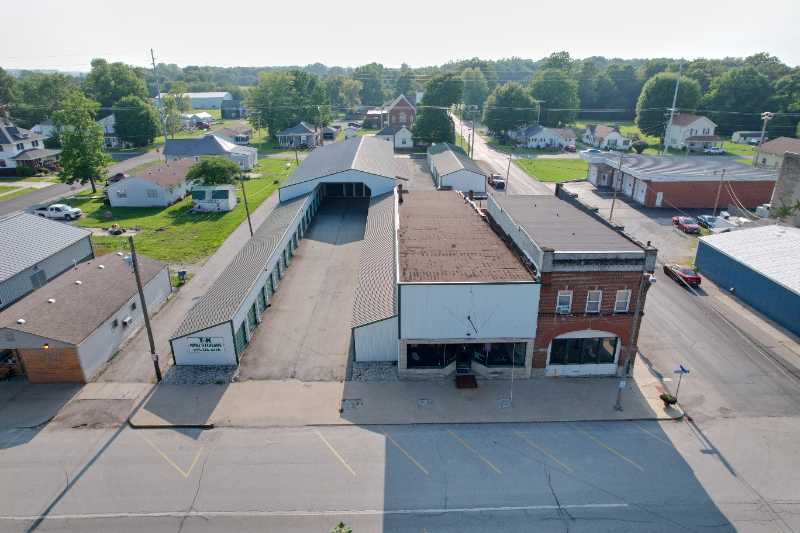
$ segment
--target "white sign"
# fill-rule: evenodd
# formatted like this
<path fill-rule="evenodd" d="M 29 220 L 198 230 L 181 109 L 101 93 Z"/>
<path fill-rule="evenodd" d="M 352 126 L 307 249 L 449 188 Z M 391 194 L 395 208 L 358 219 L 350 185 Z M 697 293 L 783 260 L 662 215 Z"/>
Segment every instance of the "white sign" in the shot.
<path fill-rule="evenodd" d="M 626 388 L 626 381 L 622 380 L 624 381 L 620 381 L 619 388 L 623 389 Z"/>
<path fill-rule="evenodd" d="M 219 337 L 188 337 L 189 353 L 205 352 L 220 353 L 224 351 L 224 347 L 223 338 Z"/>

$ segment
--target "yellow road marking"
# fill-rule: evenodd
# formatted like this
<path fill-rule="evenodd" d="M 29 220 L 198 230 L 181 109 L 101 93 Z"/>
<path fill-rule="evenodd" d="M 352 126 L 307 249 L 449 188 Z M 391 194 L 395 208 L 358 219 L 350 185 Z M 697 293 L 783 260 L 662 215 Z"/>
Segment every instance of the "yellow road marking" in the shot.
<path fill-rule="evenodd" d="M 473 449 L 461 439 L 456 435 L 448 428 L 444 428 L 452 435 L 464 445 L 471 451 L 477 455 L 498 473 L 503 473 L 499 470 L 481 455 Z"/>
<path fill-rule="evenodd" d="M 379 426 L 378 427 L 390 441 L 396 446 L 413 462 L 424 472 L 427 474 L 430 474 L 415 460 L 398 444 Z"/>
<path fill-rule="evenodd" d="M 335 450 L 321 434 L 315 428 L 315 430 L 318 435 L 328 447 L 344 465 L 350 472 L 353 476 L 357 475 L 355 473 L 350 467 Z"/>
<path fill-rule="evenodd" d="M 572 424 L 569 424 L 576 429 L 590 438 L 599 444 L 600 444 L 609 450 L 638 468 L 643 471 L 644 469 L 632 461 L 617 452 L 598 440 L 593 437 L 576 426 Z"/>
<path fill-rule="evenodd" d="M 572 470 L 568 467 L 559 461 L 543 449 L 538 446 L 523 435 L 517 431 L 512 427 L 510 425 L 506 424 L 510 429 L 525 440 L 530 444 L 536 448 L 569 471 L 572 472 Z"/>
<path fill-rule="evenodd" d="M 184 473 L 183 471 L 146 437 L 141 433 L 137 432 L 168 462 L 186 478 L 189 476 L 199 457 L 204 447 L 203 445 L 198 452 L 188 471 Z"/>
<path fill-rule="evenodd" d="M 27 430 L 27 428 L 26 428 L 24 429 L 23 429 L 12 439 L 1 448 L 0 449 L 1 450 L 3 450 L 16 440 L 19 436 Z"/>
<path fill-rule="evenodd" d="M 667 445 L 673 448 L 681 453 L 705 466 L 707 466 L 703 462 L 695 458 L 688 453 L 676 447 L 670 443 L 660 438 L 648 431 L 634 423 L 630 421 L 629 422 L 633 425 L 641 430 Z"/>

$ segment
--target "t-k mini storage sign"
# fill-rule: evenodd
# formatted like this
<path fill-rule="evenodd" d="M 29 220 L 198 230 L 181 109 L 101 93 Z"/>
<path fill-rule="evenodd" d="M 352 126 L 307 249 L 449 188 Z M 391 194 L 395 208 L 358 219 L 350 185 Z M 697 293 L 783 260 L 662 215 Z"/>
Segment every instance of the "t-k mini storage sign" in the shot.
<path fill-rule="evenodd" d="M 191 337 L 188 339 L 189 345 L 189 351 L 193 353 L 200 352 L 212 352 L 216 353 L 223 352 L 224 348 L 223 342 L 223 338 L 195 337 Z"/>

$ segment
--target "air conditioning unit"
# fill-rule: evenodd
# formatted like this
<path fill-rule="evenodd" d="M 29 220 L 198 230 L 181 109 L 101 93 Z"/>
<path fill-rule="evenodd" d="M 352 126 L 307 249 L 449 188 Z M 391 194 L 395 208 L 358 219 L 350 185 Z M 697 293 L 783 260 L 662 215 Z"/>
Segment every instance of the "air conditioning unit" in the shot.
<path fill-rule="evenodd" d="M 132 318 L 130 317 L 126 317 L 122 322 L 122 323 L 124 327 L 128 327 L 132 322 Z"/>
<path fill-rule="evenodd" d="M 557 313 L 562 315 L 569 314 L 570 312 L 570 307 L 568 306 L 557 306 Z"/>

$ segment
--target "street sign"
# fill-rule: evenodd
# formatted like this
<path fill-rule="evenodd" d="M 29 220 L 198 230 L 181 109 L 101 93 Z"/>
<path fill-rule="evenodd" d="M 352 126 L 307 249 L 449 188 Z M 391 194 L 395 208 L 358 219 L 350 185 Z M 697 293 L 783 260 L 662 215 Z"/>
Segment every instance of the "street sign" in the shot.
<path fill-rule="evenodd" d="M 624 381 L 620 381 L 620 383 L 619 388 L 622 389 L 626 388 L 626 381 L 622 380 Z"/>
<path fill-rule="evenodd" d="M 682 374 L 687 374 L 691 372 L 680 365 L 680 370 L 673 371 L 675 372 L 673 373 Z"/>
<path fill-rule="evenodd" d="M 154 351 L 151 355 L 151 358 L 152 360 L 157 362 L 158 360 L 158 354 L 155 352 Z"/>
<path fill-rule="evenodd" d="M 677 370 L 673 372 L 679 374 L 680 374 L 679 381 L 675 395 L 676 399 L 677 398 L 680 387 L 681 381 L 683 374 L 687 374 L 690 372 L 687 368 L 686 370 L 682 365 L 678 365 L 680 366 L 680 370 Z"/>

